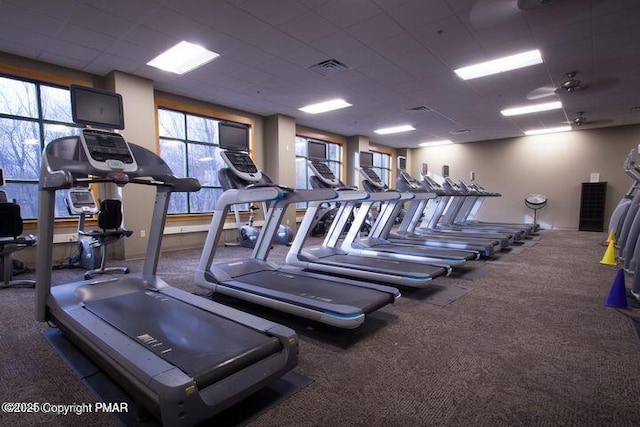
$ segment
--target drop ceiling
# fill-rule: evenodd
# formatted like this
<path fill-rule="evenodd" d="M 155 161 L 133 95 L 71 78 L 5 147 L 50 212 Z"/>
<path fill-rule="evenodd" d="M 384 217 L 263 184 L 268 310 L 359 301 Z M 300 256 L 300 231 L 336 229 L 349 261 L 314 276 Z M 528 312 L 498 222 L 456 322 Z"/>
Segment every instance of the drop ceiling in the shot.
<path fill-rule="evenodd" d="M 1 0 L 0 5 L 0 51 L 100 75 L 116 70 L 151 79 L 159 90 L 267 116 L 275 114 L 294 116 L 298 124 L 340 134 L 369 136 L 373 142 L 392 147 L 415 147 L 423 141 L 449 139 L 455 142 L 472 142 L 523 135 L 525 129 L 560 126 L 582 113 L 587 120 L 582 129 L 640 123 L 640 81 L 640 2 L 636 0 L 556 0 L 545 8 L 519 9 L 517 0 L 238 0 L 230 1 L 192 0 Z M 221 57 L 183 76 L 163 72 L 146 65 L 149 60 L 183 39 L 220 53 Z M 544 64 L 465 82 L 452 72 L 456 68 L 536 48 L 541 49 Z M 502 117 L 499 110 L 530 103 L 561 100 L 564 109 L 523 116 Z M 350 108 L 311 116 L 297 110 L 304 105 L 340 97 L 354 105 Z M 570 93 L 554 93 L 572 70 L 586 88 Z M 344 71 L 321 74 L 308 68 L 332 58 L 348 66 Z M 407 123 L 418 130 L 398 135 L 377 136 L 372 130 Z"/>

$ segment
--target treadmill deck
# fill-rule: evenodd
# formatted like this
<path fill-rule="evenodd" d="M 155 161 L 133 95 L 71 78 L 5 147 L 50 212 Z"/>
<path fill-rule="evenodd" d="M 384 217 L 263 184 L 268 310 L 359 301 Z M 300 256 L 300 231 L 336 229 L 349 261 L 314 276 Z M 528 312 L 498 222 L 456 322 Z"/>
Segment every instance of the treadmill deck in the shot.
<path fill-rule="evenodd" d="M 278 339 L 267 335 L 161 293 L 149 290 L 140 290 L 135 292 L 84 302 L 84 307 L 96 316 L 122 332 L 153 353 L 179 368 L 194 378 L 199 387 L 205 387 L 281 350 L 282 346 Z M 126 317 L 121 313 L 127 313 Z"/>

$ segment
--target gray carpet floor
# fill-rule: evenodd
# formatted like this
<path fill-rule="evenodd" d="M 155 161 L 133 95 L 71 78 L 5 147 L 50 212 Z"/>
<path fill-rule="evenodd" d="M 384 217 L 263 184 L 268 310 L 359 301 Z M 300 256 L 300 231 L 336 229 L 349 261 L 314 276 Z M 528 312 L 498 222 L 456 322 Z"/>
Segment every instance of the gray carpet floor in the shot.
<path fill-rule="evenodd" d="M 572 231 L 544 231 L 538 244 L 514 253 L 504 253 L 489 261 L 474 261 L 469 265 L 488 270 L 474 280 L 439 278 L 433 282 L 436 290 L 402 290 L 403 298 L 372 315 L 358 330 L 341 331 L 240 303 L 236 306 L 293 327 L 300 336 L 300 361 L 296 371 L 314 382 L 249 424 L 253 427 L 278 426 L 497 426 L 537 425 L 588 426 L 640 426 L 640 347 L 627 315 L 639 315 L 636 310 L 623 311 L 603 306 L 618 269 L 598 264 L 605 249 L 601 244 L 604 234 Z M 47 342 L 42 332 L 49 327 L 33 321 L 33 289 L 0 290 L 0 402 L 47 402 L 59 404 L 95 402 L 95 398 Z M 0 414 L 0 426 L 96 426 L 117 425 L 108 415 Z M 163 254 L 158 273 L 171 284 L 203 295 L 204 291 L 191 285 L 193 271 L 200 257 L 197 249 Z M 436 291 L 452 285 L 471 289 L 447 305 L 429 303 Z M 81 270 L 55 270 L 54 284 L 81 276 Z M 241 248 L 223 248 L 222 257 L 244 257 L 248 252 Z M 279 261 L 286 252 L 286 248 L 276 247 L 272 258 Z M 140 261 L 129 261 L 132 272 L 140 271 Z"/>

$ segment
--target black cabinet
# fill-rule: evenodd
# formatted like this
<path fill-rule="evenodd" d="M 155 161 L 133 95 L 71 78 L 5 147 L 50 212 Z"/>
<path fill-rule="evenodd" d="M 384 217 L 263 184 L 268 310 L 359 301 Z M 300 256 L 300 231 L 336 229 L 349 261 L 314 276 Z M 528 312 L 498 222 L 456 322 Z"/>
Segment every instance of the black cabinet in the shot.
<path fill-rule="evenodd" d="M 579 231 L 592 231 L 603 232 L 605 224 L 605 212 L 606 194 L 607 182 L 598 182 L 596 183 L 582 183 L 580 208 L 579 227 Z"/>

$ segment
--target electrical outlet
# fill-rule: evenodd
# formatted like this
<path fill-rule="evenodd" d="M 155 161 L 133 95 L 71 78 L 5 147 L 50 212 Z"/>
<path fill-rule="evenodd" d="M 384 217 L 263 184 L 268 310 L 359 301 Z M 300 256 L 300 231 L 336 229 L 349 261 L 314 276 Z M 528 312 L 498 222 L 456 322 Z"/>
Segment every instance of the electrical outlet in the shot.
<path fill-rule="evenodd" d="M 140 237 L 142 238 L 146 237 L 146 231 L 144 230 L 140 230 Z"/>

